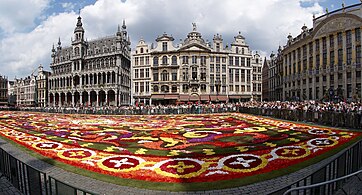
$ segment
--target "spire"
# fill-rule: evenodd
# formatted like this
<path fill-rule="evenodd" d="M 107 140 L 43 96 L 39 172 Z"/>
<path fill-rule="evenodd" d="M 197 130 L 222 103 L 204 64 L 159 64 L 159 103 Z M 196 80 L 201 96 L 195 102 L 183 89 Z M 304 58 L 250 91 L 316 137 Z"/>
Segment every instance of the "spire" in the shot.
<path fill-rule="evenodd" d="M 60 36 L 58 39 L 58 46 L 60 46 L 61 45 Z"/>
<path fill-rule="evenodd" d="M 81 19 L 82 19 L 80 15 L 79 15 L 77 19 L 77 22 L 76 27 L 74 31 L 75 32 L 84 32 L 84 30 L 82 26 L 82 22 Z"/>
<path fill-rule="evenodd" d="M 123 23 L 122 28 L 123 31 L 127 29 L 126 28 L 125 19 L 123 19 Z"/>
<path fill-rule="evenodd" d="M 53 42 L 52 48 L 52 52 L 55 52 L 55 49 L 54 44 Z"/>
<path fill-rule="evenodd" d="M 120 25 L 118 23 L 118 26 L 116 36 L 122 36 Z"/>

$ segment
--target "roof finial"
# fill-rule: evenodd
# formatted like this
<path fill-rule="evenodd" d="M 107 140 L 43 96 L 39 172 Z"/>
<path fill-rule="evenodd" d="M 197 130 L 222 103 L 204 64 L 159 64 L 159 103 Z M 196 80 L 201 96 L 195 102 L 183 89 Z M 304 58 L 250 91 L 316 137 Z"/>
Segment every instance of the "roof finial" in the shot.
<path fill-rule="evenodd" d="M 60 36 L 58 40 L 58 45 L 60 46 L 61 45 Z"/>
<path fill-rule="evenodd" d="M 81 11 L 81 9 L 78 10 L 78 14 L 80 17 Z"/>
<path fill-rule="evenodd" d="M 197 28 L 196 23 L 192 23 L 193 29 L 193 31 L 197 31 Z"/>
<path fill-rule="evenodd" d="M 123 30 L 127 29 L 126 28 L 125 19 L 123 19 L 122 31 Z"/>

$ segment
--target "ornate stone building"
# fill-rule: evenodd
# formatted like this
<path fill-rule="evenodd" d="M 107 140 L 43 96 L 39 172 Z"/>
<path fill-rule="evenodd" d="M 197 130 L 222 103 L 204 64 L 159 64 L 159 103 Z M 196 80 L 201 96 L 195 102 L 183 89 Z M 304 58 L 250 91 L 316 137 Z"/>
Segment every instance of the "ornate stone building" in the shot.
<path fill-rule="evenodd" d="M 52 54 L 52 62 L 50 66 L 52 70 L 52 74 L 49 79 L 49 106 L 103 106 L 108 105 L 113 106 L 130 105 L 130 95 L 131 79 L 130 74 L 131 70 L 130 59 L 130 40 L 127 34 L 125 22 L 123 21 L 122 28 L 118 26 L 118 30 L 114 36 L 105 37 L 90 41 L 85 40 L 84 35 L 85 31 L 82 25 L 81 17 L 79 15 L 74 34 L 71 46 L 62 48 L 60 38 L 56 50 L 53 45 Z"/>
<path fill-rule="evenodd" d="M 357 100 L 361 95 L 362 88 L 361 81 L 362 76 L 361 71 L 361 42 L 362 10 L 362 3 L 358 4 L 342 8 L 325 14 L 319 17 L 313 19 L 313 28 L 309 29 L 305 26 L 302 27 L 302 32 L 296 37 L 288 36 L 288 41 L 282 52 L 283 54 L 283 100 L 292 99 L 311 100 L 334 99 Z"/>
<path fill-rule="evenodd" d="M 37 106 L 42 107 L 47 107 L 48 105 L 48 81 L 50 74 L 50 72 L 44 70 L 42 65 L 39 65 L 38 70 L 38 74 L 36 78 L 37 84 L 36 90 L 37 92 L 37 97 L 36 95 L 37 102 Z"/>
<path fill-rule="evenodd" d="M 139 42 L 133 52 L 133 75 L 133 98 L 135 103 L 152 104 L 173 104 L 183 102 L 224 102 L 247 101 L 251 99 L 261 99 L 261 77 L 262 59 L 258 53 L 253 54 L 246 43 L 244 38 L 240 33 L 234 37 L 234 42 L 229 46 L 224 46 L 222 36 L 218 34 L 213 37 L 213 44 L 204 40 L 196 28 L 196 24 L 193 24 L 193 29 L 181 43 L 174 45 L 174 38 L 166 33 L 156 39 L 156 45 L 148 45 L 142 38 Z"/>
<path fill-rule="evenodd" d="M 16 106 L 23 107 L 35 107 L 37 103 L 36 99 L 37 95 L 36 86 L 36 76 L 32 73 L 31 76 L 19 79 L 15 79 L 14 84 L 14 91 L 16 98 Z"/>
<path fill-rule="evenodd" d="M 4 106 L 8 105 L 8 79 L 6 77 L 2 76 L 0 76 L 0 106 Z"/>
<path fill-rule="evenodd" d="M 263 64 L 262 71 L 262 100 L 265 101 L 269 101 L 270 99 L 269 94 L 269 75 L 271 63 L 271 60 L 267 60 L 265 57 Z M 271 56 L 273 55 L 275 54 L 271 54 Z"/>
<path fill-rule="evenodd" d="M 278 52 L 277 54 L 272 53 L 270 56 L 270 60 L 267 60 L 267 66 L 263 68 L 263 100 L 274 101 L 282 100 L 283 94 L 283 60 L 282 47 L 279 47 Z M 264 89 L 267 87 L 269 89 Z"/>
<path fill-rule="evenodd" d="M 17 106 L 25 106 L 30 107 L 28 106 L 46 107 L 48 100 L 48 80 L 50 72 L 43 70 L 43 66 L 39 64 L 38 68 L 33 71 L 30 76 L 23 78 L 19 79 L 15 79 L 13 82 L 9 83 L 9 94 L 10 98 L 13 98 L 9 101 L 13 105 L 15 101 Z"/>

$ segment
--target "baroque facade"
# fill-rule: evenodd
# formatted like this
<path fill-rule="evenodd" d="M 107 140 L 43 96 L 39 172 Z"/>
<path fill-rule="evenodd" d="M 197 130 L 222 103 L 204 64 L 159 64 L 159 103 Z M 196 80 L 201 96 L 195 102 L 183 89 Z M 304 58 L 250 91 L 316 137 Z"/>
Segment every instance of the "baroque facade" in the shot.
<path fill-rule="evenodd" d="M 263 97 L 268 97 L 267 100 L 270 101 L 277 101 L 282 100 L 283 96 L 283 58 L 282 47 L 280 46 L 277 53 L 276 54 L 272 53 L 270 56 L 270 60 L 268 60 L 267 69 L 265 75 L 263 73 L 263 83 L 267 86 L 268 90 L 265 90 L 266 96 L 263 95 Z M 264 87 L 263 85 L 263 89 L 264 91 Z"/>
<path fill-rule="evenodd" d="M 0 77 L 0 106 L 4 106 L 8 105 L 8 81 L 7 77 L 1 76 Z"/>
<path fill-rule="evenodd" d="M 12 88 L 9 91 L 9 97 L 11 98 L 9 101 L 11 105 L 16 104 L 16 106 L 24 106 L 31 107 L 35 106 L 42 107 L 47 107 L 48 96 L 47 92 L 49 87 L 47 85 L 50 72 L 43 70 L 43 66 L 39 64 L 38 68 L 34 70 L 30 76 L 23 78 L 19 79 L 15 79 L 15 81 L 9 83 L 9 88 Z M 35 73 L 37 69 L 37 74 Z"/>
<path fill-rule="evenodd" d="M 222 36 L 218 34 L 213 37 L 213 44 L 204 40 L 196 28 L 196 24 L 193 24 L 193 29 L 182 42 L 174 46 L 174 38 L 166 33 L 156 39 L 156 46 L 150 45 L 141 39 L 133 52 L 132 58 L 133 74 L 133 88 L 132 90 L 134 103 L 141 103 L 146 105 L 153 104 L 170 104 L 190 102 L 226 102 L 247 101 L 253 99 L 261 100 L 261 77 L 262 59 L 258 53 L 253 54 L 246 42 L 244 37 L 240 33 L 234 37 L 234 41 L 230 46 L 224 45 Z"/>
<path fill-rule="evenodd" d="M 362 88 L 361 82 L 362 78 L 361 67 L 361 37 L 362 15 L 362 3 L 358 4 L 342 8 L 334 11 L 313 19 L 313 28 L 309 29 L 304 25 L 301 33 L 296 37 L 288 36 L 288 41 L 282 52 L 283 60 L 283 95 L 282 100 L 294 99 L 309 100 L 330 100 L 334 99 L 347 100 L 355 100 L 360 99 Z"/>
<path fill-rule="evenodd" d="M 63 48 L 59 39 L 57 48 L 52 48 L 52 61 L 50 65 L 52 70 L 52 74 L 49 79 L 49 106 L 114 106 L 129 105 L 131 96 L 131 83 L 130 46 L 130 40 L 126 30 L 125 20 L 122 27 L 118 26 L 118 30 L 114 36 L 110 36 L 90 41 L 85 40 L 84 35 L 85 31 L 82 25 L 81 17 L 79 15 L 72 40 L 71 46 Z"/>

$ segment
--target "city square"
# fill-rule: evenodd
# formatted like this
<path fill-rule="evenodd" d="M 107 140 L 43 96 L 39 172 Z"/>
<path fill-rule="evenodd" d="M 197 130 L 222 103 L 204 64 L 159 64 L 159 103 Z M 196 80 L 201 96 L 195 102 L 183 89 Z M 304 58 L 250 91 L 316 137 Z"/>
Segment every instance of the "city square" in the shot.
<path fill-rule="evenodd" d="M 327 1 L 284 0 L 269 2 L 248 2 L 249 6 L 244 6 L 245 0 L 222 3 L 214 1 L 199 3 L 187 0 L 181 4 L 165 0 L 155 2 L 126 0 L 90 0 L 75 2 L 42 0 L 38 2 L 0 2 L 10 8 L 0 13 L 0 52 L 12 51 L 0 58 L 0 194 L 249 194 L 361 194 L 362 160 L 362 90 L 361 47 L 362 3 L 356 0 L 337 2 Z M 18 6 L 35 6 L 23 15 L 14 16 L 10 9 Z M 23 54 L 14 55 L 16 49 Z"/>

